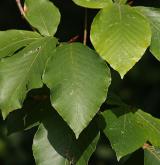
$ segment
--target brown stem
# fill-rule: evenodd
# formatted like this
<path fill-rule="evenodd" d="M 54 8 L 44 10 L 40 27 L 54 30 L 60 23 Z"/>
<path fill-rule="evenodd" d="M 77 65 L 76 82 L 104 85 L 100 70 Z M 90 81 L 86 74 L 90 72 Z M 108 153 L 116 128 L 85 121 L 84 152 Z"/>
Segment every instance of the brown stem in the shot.
<path fill-rule="evenodd" d="M 25 17 L 25 13 L 21 3 L 21 0 L 16 0 L 16 3 L 22 16 Z"/>
<path fill-rule="evenodd" d="M 87 9 L 85 9 L 85 18 L 84 27 L 84 31 L 83 44 L 86 45 L 87 43 L 87 27 L 88 21 L 87 23 L 88 15 Z"/>

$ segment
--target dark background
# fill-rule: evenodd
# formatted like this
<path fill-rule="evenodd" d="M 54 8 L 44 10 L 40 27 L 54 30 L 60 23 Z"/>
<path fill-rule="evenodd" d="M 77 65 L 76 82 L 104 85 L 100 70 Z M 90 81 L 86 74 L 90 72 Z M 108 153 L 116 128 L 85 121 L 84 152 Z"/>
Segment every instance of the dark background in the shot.
<path fill-rule="evenodd" d="M 152 56 L 148 50 L 147 50 L 145 54 L 141 60 L 127 73 L 127 74 L 122 81 L 119 76 L 116 72 L 112 70 L 112 84 L 109 91 L 112 91 L 121 97 L 123 101 L 129 104 L 140 108 L 156 117 L 160 117 L 159 109 L 160 105 L 160 63 Z M 32 140 L 35 130 L 36 129 L 32 129 L 28 131 L 21 131 L 14 133 L 9 136 L 6 135 L 6 122 L 1 119 L 0 130 L 0 165 L 35 165 L 34 160 L 32 154 L 31 148 Z M 84 8 L 79 7 L 73 4 L 72 0 L 52 0 L 59 9 L 61 13 L 62 17 L 58 32 L 56 34 L 60 41 L 64 42 L 69 40 L 73 37 L 79 35 L 78 41 L 82 42 L 83 36 L 84 12 Z M 99 146 L 97 150 L 90 160 L 90 165 L 116 165 L 120 164 L 129 165 L 143 165 L 143 151 L 141 150 L 137 151 L 133 154 L 125 158 L 119 163 L 116 161 L 115 154 L 109 146 L 108 140 L 102 135 L 101 141 L 99 142 Z M 0 0 L 0 30 L 15 29 L 24 29 L 31 30 L 28 24 L 21 16 L 16 5 L 15 0 Z M 138 5 L 160 7 L 160 0 L 134 0 L 132 5 Z M 88 26 L 89 28 L 92 21 L 98 10 L 88 10 Z M 88 40 L 88 45 L 91 46 L 90 42 Z"/>

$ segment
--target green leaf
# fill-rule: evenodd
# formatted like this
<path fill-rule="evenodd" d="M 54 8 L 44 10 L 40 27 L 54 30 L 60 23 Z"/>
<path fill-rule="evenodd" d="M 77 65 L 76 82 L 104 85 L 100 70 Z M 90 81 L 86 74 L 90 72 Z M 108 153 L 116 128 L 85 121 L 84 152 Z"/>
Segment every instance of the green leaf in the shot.
<path fill-rule="evenodd" d="M 148 141 L 152 144 L 158 146 L 160 146 L 160 138 L 159 140 L 160 134 L 160 120 L 155 118 L 149 114 L 144 112 L 140 110 L 135 111 L 126 106 L 127 107 L 123 106 L 122 107 L 113 109 L 114 110 L 108 110 L 102 113 L 105 121 L 106 121 L 106 127 L 104 128 L 104 132 L 109 139 L 113 148 L 116 152 L 118 160 L 122 157 L 128 154 L 133 152 L 139 148 L 142 147 L 145 142 Z"/>
<path fill-rule="evenodd" d="M 73 0 L 73 2 L 80 6 L 88 8 L 103 8 L 107 6 L 108 5 L 113 3 L 112 0 L 97 0 L 99 1 L 95 0 Z"/>
<path fill-rule="evenodd" d="M 58 114 L 53 111 L 52 109 L 52 113 L 48 113 L 50 117 L 46 118 L 40 126 L 34 138 L 33 145 L 33 153 L 35 158 L 36 164 L 37 165 L 49 165 L 53 164 L 60 165 L 66 165 L 72 163 L 78 165 L 82 165 L 87 164 L 89 159 L 96 148 L 97 143 L 99 138 L 99 132 L 98 130 L 95 122 L 92 122 L 87 128 L 80 136 L 78 140 L 77 141 L 74 135 L 74 134 L 71 130 Z"/>
<path fill-rule="evenodd" d="M 139 11 L 146 16 L 149 20 L 151 26 L 152 32 L 152 37 L 151 41 L 150 50 L 155 57 L 160 61 L 160 9 L 156 8 L 148 7 L 136 7 L 135 9 Z"/>
<path fill-rule="evenodd" d="M 91 40 L 97 52 L 110 64 L 112 68 L 119 72 L 122 78 L 123 78 L 125 74 L 129 71 L 142 56 L 150 43 L 151 37 L 151 31 L 150 26 L 146 18 L 130 7 L 126 5 L 114 4 L 115 5 L 110 5 L 100 11 L 95 18 L 92 24 L 91 31 Z"/>
<path fill-rule="evenodd" d="M 109 139 L 111 143 L 113 149 L 115 150 L 117 157 L 118 160 L 122 157 L 128 154 L 133 152 L 139 148 L 145 143 L 146 139 L 146 132 L 143 131 L 143 127 L 136 121 L 136 116 L 135 118 L 134 112 L 127 112 L 127 108 L 125 107 L 121 108 L 116 108 L 112 110 L 108 110 L 103 113 L 104 118 L 106 122 L 106 126 L 104 130 L 104 132 Z"/>
<path fill-rule="evenodd" d="M 43 83 L 41 79 L 45 66 L 47 60 L 50 55 L 52 55 L 53 50 L 55 49 L 57 40 L 54 38 L 50 37 L 46 37 L 34 42 L 24 49 L 13 56 L 8 58 L 1 59 L 0 64 L 0 89 L 1 87 L 0 96 L 0 108 L 2 112 L 4 119 L 8 114 L 8 113 L 16 109 L 21 108 L 27 92 L 32 89 L 34 88 L 38 88 L 42 87 Z"/>
<path fill-rule="evenodd" d="M 159 148 L 152 146 L 147 146 L 149 147 L 145 148 L 144 153 L 144 165 L 159 165 L 160 163 L 160 148 Z"/>
<path fill-rule="evenodd" d="M 57 28 L 60 22 L 60 14 L 58 8 L 48 0 L 25 0 L 25 5 L 26 9 L 25 16 L 29 23 L 39 31 L 42 35 L 46 36 L 50 36 L 54 35 L 57 30 Z"/>
<path fill-rule="evenodd" d="M 44 82 L 50 88 L 51 92 L 51 102 L 53 106 L 57 111 L 69 125 L 75 133 L 77 138 L 81 132 L 89 123 L 98 111 L 101 105 L 105 100 L 107 93 L 108 88 L 111 80 L 110 73 L 109 69 L 103 60 L 92 50 L 82 44 L 78 43 L 74 43 L 63 45 L 57 48 L 54 53 L 53 57 L 49 61 L 43 78 Z"/>
<path fill-rule="evenodd" d="M 126 0 L 115 0 L 115 3 L 124 4 L 128 1 Z"/>
<path fill-rule="evenodd" d="M 158 146 L 160 147 L 160 120 L 156 118 L 155 118 L 149 114 L 144 112 L 140 110 L 139 109 L 136 113 L 136 121 L 142 126 L 144 131 L 146 132 L 147 141 L 148 141 L 153 145 Z"/>
<path fill-rule="evenodd" d="M 9 30 L 7 31 L 0 31 L 0 58 L 12 55 L 14 53 L 21 48 L 28 45 L 34 41 L 35 41 L 41 37 L 38 33 L 28 31 L 18 30 Z"/>

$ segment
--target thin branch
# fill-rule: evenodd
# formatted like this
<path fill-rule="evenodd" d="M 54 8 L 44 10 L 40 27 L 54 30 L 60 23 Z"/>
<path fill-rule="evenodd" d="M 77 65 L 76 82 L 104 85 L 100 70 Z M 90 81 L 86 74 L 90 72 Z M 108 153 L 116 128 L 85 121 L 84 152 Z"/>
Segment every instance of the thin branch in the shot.
<path fill-rule="evenodd" d="M 79 35 L 77 35 L 73 37 L 68 41 L 68 43 L 72 43 L 76 41 L 79 37 Z"/>
<path fill-rule="evenodd" d="M 21 3 L 21 0 L 16 0 L 16 3 L 22 16 L 25 17 L 25 13 Z"/>
<path fill-rule="evenodd" d="M 87 43 L 87 33 L 88 21 L 87 22 L 88 18 L 88 13 L 86 8 L 85 10 L 85 14 L 84 27 L 84 31 L 83 44 L 86 45 Z"/>

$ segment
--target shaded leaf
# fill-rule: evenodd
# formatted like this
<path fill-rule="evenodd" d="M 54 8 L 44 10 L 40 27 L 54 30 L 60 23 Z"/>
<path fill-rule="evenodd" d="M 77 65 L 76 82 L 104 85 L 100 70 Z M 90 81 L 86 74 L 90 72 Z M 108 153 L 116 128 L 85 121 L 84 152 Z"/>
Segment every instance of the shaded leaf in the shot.
<path fill-rule="evenodd" d="M 6 119 L 7 133 L 10 134 L 20 131 L 27 130 L 39 125 L 43 119 L 47 116 L 48 112 L 48 110 L 52 108 L 50 104 L 50 102 L 49 97 L 44 99 L 44 88 L 40 89 L 37 89 L 33 91 L 32 89 L 31 93 L 30 91 L 23 105 L 23 108 L 14 111 L 9 114 Z M 38 97 L 41 98 L 40 100 L 34 99 Z M 41 91 L 43 92 L 43 95 L 38 92 Z"/>
<path fill-rule="evenodd" d="M 28 31 L 20 30 L 10 30 L 6 31 L 0 31 L 0 58 L 12 55 L 14 53 L 19 49 L 23 47 L 28 45 L 34 41 L 35 41 L 41 37 L 38 33 Z"/>
<path fill-rule="evenodd" d="M 136 9 L 146 16 L 148 19 L 151 25 L 152 31 L 152 38 L 150 48 L 150 50 L 155 57 L 160 61 L 160 9 L 156 8 L 148 7 L 136 7 Z"/>
<path fill-rule="evenodd" d="M 97 0 L 99 1 L 91 0 L 73 0 L 73 2 L 80 6 L 88 8 L 103 8 L 107 6 L 108 4 L 112 4 L 113 3 L 112 0 Z"/>
<path fill-rule="evenodd" d="M 151 37 L 151 31 L 150 26 L 146 18 L 130 7 L 126 5 L 114 4 L 115 5 L 110 5 L 100 11 L 94 19 L 91 29 L 91 40 L 95 48 L 100 55 L 110 64 L 112 68 L 119 72 L 122 78 L 123 78 L 125 74 L 129 71 L 142 56 L 150 43 Z"/>
<path fill-rule="evenodd" d="M 89 123 L 98 111 L 101 105 L 105 100 L 107 94 L 107 90 L 110 84 L 111 79 L 110 76 L 110 72 L 107 66 L 103 60 L 92 50 L 82 44 L 78 43 L 74 43 L 72 44 L 67 44 L 59 47 L 55 50 L 54 55 L 49 61 L 43 78 L 44 82 L 50 88 L 51 92 L 51 101 L 53 106 L 57 111 L 69 125 L 75 133 L 77 138 L 81 132 Z"/>
<path fill-rule="evenodd" d="M 46 37 L 48 38 L 43 38 L 35 42 L 34 42 L 24 49 L 13 56 L 8 58 L 2 59 L 1 58 L 0 65 L 0 89 L 1 87 L 0 94 L 0 108 L 2 111 L 3 117 L 7 117 L 8 113 L 16 109 L 21 108 L 27 92 L 32 89 L 34 88 L 38 88 L 42 87 L 43 83 L 41 79 L 45 66 L 47 60 L 50 55 L 52 55 L 53 50 L 55 49 L 57 40 L 56 39 L 51 37 Z"/>
<path fill-rule="evenodd" d="M 152 146 L 147 146 L 149 147 L 145 148 L 144 153 L 144 165 L 159 165 L 160 163 L 160 148 L 159 148 Z"/>
<path fill-rule="evenodd" d="M 25 0 L 25 4 L 26 10 L 25 16 L 29 23 L 39 31 L 42 35 L 46 36 L 50 36 L 54 35 L 57 30 L 57 28 L 60 22 L 60 14 L 58 8 L 52 3 L 48 0 Z"/>
<path fill-rule="evenodd" d="M 99 135 L 97 127 L 95 122 L 92 122 L 87 128 L 80 136 L 78 140 L 77 141 L 74 135 L 74 134 L 71 130 L 58 114 L 56 114 L 53 110 L 52 113 L 49 113 L 49 117 L 45 120 L 44 119 L 43 124 L 41 124 L 34 138 L 33 145 L 33 151 L 35 159 L 37 165 L 51 165 L 49 164 L 63 165 L 72 163 L 78 165 L 82 165 L 87 164 L 88 161 L 90 157 L 96 148 L 97 143 L 99 138 Z"/>

